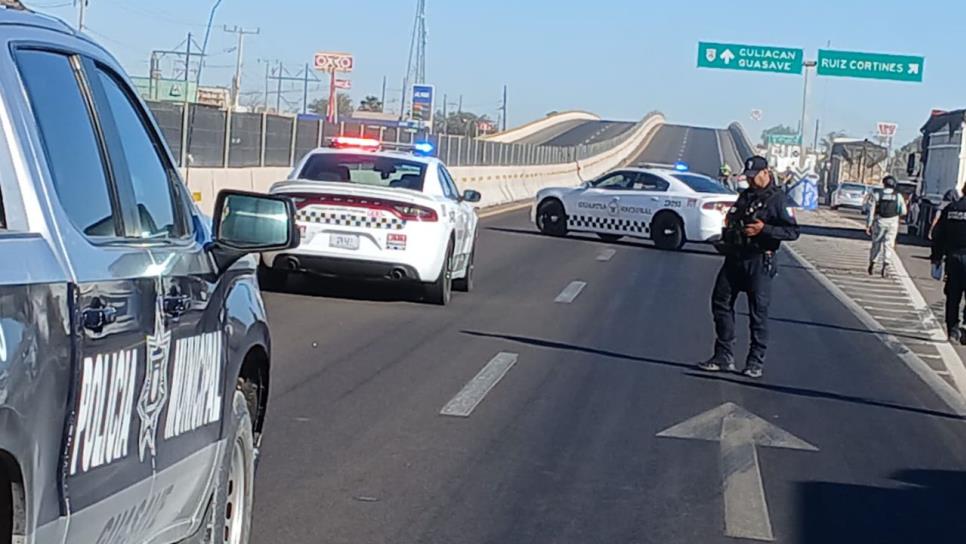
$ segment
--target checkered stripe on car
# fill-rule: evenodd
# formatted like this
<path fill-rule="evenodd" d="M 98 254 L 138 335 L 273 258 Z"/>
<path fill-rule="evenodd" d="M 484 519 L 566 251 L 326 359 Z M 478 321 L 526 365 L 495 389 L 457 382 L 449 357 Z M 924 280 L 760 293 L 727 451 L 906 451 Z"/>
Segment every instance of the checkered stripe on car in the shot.
<path fill-rule="evenodd" d="M 576 229 L 601 230 L 614 231 L 632 233 L 649 234 L 650 229 L 648 223 L 644 221 L 639 221 L 609 217 L 587 216 L 575 215 L 577 216 L 568 216 L 568 227 Z"/>
<path fill-rule="evenodd" d="M 395 217 L 372 217 L 335 212 L 328 212 L 319 210 L 307 209 L 302 209 L 296 215 L 296 221 L 342 226 L 389 230 L 400 230 L 404 229 L 406 225 L 406 221 Z"/>

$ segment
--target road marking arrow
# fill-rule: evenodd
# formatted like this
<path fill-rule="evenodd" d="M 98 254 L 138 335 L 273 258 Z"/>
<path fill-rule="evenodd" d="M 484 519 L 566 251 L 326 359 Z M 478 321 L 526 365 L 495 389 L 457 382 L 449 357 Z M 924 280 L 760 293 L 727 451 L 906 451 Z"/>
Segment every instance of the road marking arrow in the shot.
<path fill-rule="evenodd" d="M 816 447 L 779 428 L 733 403 L 728 402 L 658 433 L 660 437 L 689 439 L 720 442 L 720 446 L 725 516 L 725 534 L 730 537 L 769 541 L 774 539 L 763 487 L 756 446 L 811 451 L 819 451 Z"/>
<path fill-rule="evenodd" d="M 721 55 L 721 57 L 725 64 L 728 65 L 735 57 L 735 56 L 731 51 L 730 49 L 726 49 Z"/>

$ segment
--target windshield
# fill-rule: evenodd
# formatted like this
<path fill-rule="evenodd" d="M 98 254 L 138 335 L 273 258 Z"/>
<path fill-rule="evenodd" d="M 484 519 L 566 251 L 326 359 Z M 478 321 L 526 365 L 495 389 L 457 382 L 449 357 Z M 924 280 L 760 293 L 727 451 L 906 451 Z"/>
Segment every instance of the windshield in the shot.
<path fill-rule="evenodd" d="M 856 191 L 863 192 L 866 190 L 866 186 L 861 184 L 845 183 L 840 186 L 841 190 Z"/>
<path fill-rule="evenodd" d="M 723 194 L 736 194 L 732 190 L 707 177 L 695 174 L 673 174 L 673 177 L 684 183 L 693 190 L 700 193 Z"/>
<path fill-rule="evenodd" d="M 400 158 L 374 155 L 345 153 L 316 153 L 307 160 L 298 176 L 301 179 L 316 181 L 339 182 L 390 188 L 395 188 L 422 191 L 425 173 L 425 164 Z"/>

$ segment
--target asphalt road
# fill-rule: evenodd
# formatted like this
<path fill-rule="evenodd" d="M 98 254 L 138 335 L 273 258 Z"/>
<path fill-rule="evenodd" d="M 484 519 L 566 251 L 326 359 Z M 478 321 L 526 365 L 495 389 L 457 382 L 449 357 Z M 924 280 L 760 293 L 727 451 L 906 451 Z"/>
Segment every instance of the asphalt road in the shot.
<path fill-rule="evenodd" d="M 536 145 L 543 145 L 547 142 L 575 128 L 588 123 L 595 123 L 595 121 L 581 120 L 572 120 L 561 122 L 534 133 L 528 136 L 513 142 L 517 144 Z"/>
<path fill-rule="evenodd" d="M 658 432 L 730 401 L 816 447 L 818 452 L 758 447 L 757 458 L 775 540 L 782 543 L 883 542 L 961 542 L 966 528 L 966 428 L 892 353 L 797 263 L 784 255 L 772 305 L 772 347 L 764 381 L 699 373 L 691 364 L 710 355 L 712 336 L 708 294 L 721 259 L 706 246 L 689 245 L 681 252 L 658 251 L 647 241 L 607 244 L 590 237 L 548 238 L 537 234 L 522 210 L 481 221 L 476 289 L 445 308 L 426 306 L 390 287 L 305 281 L 292 292 L 265 295 L 275 339 L 271 401 L 257 484 L 254 543 L 719 543 L 743 541 L 726 537 L 721 447 L 714 442 L 658 437 Z M 439 412 L 499 353 L 516 354 L 516 362 L 467 417 L 446 417 Z M 569 304 L 554 301 L 575 280 L 587 284 Z M 747 344 L 745 305 L 739 304 L 739 354 Z"/>
<path fill-rule="evenodd" d="M 545 141 L 540 145 L 557 146 L 568 146 L 587 145 L 616 137 L 632 128 L 636 124 L 632 122 L 608 121 L 589 121 L 573 127 L 551 139 Z"/>
<path fill-rule="evenodd" d="M 714 129 L 673 125 L 663 125 L 650 144 L 632 163 L 639 165 L 650 163 L 655 164 L 672 165 L 679 161 L 685 161 L 691 170 L 713 177 L 717 176 L 721 162 L 721 155 L 719 151 L 719 134 L 723 145 L 731 136 L 725 131 L 718 131 Z"/>

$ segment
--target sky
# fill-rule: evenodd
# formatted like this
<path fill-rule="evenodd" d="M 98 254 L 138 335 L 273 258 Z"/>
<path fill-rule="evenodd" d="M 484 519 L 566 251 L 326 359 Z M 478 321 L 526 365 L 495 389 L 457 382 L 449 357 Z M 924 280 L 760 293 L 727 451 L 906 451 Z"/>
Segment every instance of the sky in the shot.
<path fill-rule="evenodd" d="M 816 117 L 821 123 L 819 134 L 842 130 L 855 137 L 871 137 L 879 120 L 898 123 L 897 145 L 913 139 L 933 108 L 950 109 L 966 107 L 966 75 L 956 28 L 966 17 L 966 3 L 958 0 L 874 0 L 804 1 L 613 0 L 573 1 L 547 0 L 427 0 L 427 80 L 454 105 L 462 94 L 464 109 L 497 117 L 504 85 L 509 86 L 508 125 L 520 125 L 555 110 L 582 109 L 609 119 L 637 121 L 653 109 L 664 113 L 670 123 L 722 127 L 739 120 L 756 140 L 762 129 L 778 124 L 797 126 L 802 112 L 803 76 L 697 69 L 698 41 L 801 47 L 809 60 L 822 48 L 925 56 L 924 81 L 920 84 L 812 76 L 805 138 L 812 141 Z M 211 34 L 203 83 L 228 86 L 234 70 L 236 36 L 223 31 L 224 25 L 260 30 L 260 34 L 246 37 L 242 88 L 250 99 L 259 98 L 265 83 L 265 61 L 281 61 L 292 75 L 311 62 L 315 51 L 343 51 L 355 54 L 352 97 L 358 102 L 366 95 L 381 95 L 384 75 L 388 80 L 388 107 L 398 109 L 415 11 L 416 0 L 222 0 Z M 150 51 L 177 47 L 191 31 L 201 44 L 212 0 L 90 0 L 84 27 L 119 59 L 131 76 L 147 75 Z M 24 0 L 26 5 L 77 24 L 77 9 L 71 0 Z M 295 109 L 301 102 L 301 86 L 283 94 Z M 326 95 L 327 85 L 313 85 L 312 98 Z M 750 119 L 754 108 L 764 112 L 760 123 Z"/>

